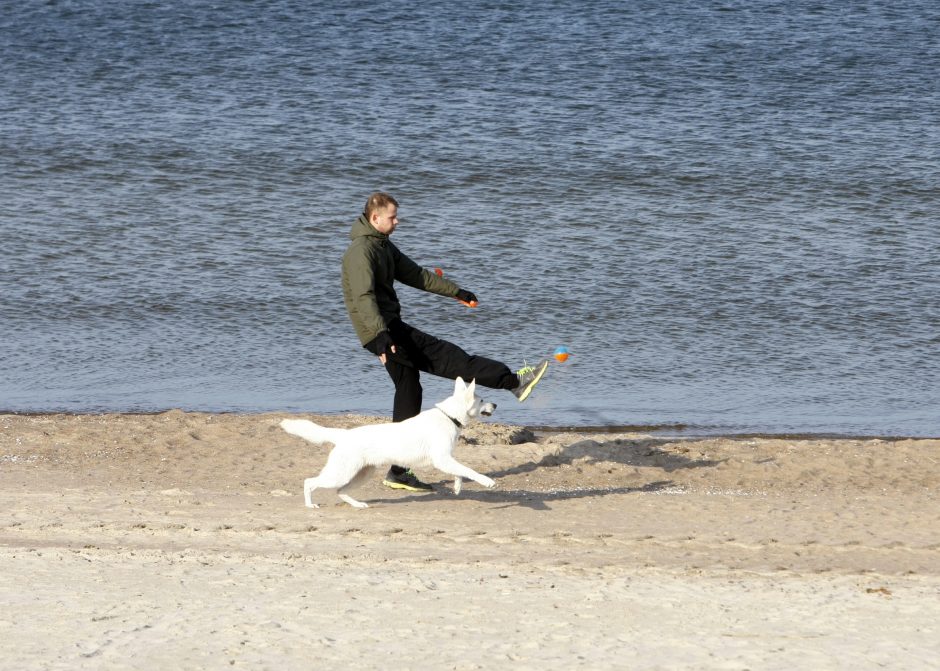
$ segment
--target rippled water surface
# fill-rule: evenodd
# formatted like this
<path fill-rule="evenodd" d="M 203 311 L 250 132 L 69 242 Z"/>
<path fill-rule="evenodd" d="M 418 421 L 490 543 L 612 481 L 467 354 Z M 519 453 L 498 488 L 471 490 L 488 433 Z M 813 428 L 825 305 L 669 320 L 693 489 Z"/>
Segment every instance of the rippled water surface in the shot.
<path fill-rule="evenodd" d="M 375 3 L 367 9 L 276 0 L 270 3 L 14 2 L 0 16 L 0 410 L 190 410 L 391 412 L 391 384 L 381 367 L 359 347 L 343 309 L 338 269 L 351 223 L 371 190 L 391 190 L 402 204 L 396 243 L 419 264 L 439 267 L 482 299 L 476 311 L 407 288 L 400 291 L 409 323 L 517 367 L 565 344 L 573 353 L 524 405 L 497 391 L 497 420 L 536 425 L 684 424 L 705 431 L 940 435 L 940 124 L 940 8 L 930 2 L 557 2 Z M 427 379 L 425 402 L 447 395 L 449 382 Z"/>

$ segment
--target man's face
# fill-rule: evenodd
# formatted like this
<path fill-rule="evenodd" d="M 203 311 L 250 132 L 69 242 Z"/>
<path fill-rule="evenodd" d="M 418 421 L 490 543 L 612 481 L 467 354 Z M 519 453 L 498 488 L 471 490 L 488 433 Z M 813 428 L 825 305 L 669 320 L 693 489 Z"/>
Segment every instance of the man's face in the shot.
<path fill-rule="evenodd" d="M 390 204 L 383 210 L 378 210 L 373 212 L 370 218 L 370 222 L 377 231 L 384 234 L 389 235 L 394 231 L 398 224 L 397 212 L 398 210 L 397 206 Z"/>

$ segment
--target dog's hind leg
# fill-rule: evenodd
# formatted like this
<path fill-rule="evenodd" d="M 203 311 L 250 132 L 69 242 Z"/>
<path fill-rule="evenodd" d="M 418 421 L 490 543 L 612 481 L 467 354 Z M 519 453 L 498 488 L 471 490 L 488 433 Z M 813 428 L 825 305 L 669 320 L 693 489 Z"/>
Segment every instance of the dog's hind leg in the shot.
<path fill-rule="evenodd" d="M 353 507 L 360 508 L 367 508 L 368 505 L 349 496 L 346 492 L 362 485 L 372 474 L 374 469 L 371 465 L 363 468 L 357 473 L 352 478 L 349 482 L 337 490 L 338 497 Z"/>
<path fill-rule="evenodd" d="M 313 490 L 319 486 L 318 477 L 314 477 L 305 479 L 303 489 L 306 508 L 319 508 L 319 505 L 312 502 L 311 494 Z"/>

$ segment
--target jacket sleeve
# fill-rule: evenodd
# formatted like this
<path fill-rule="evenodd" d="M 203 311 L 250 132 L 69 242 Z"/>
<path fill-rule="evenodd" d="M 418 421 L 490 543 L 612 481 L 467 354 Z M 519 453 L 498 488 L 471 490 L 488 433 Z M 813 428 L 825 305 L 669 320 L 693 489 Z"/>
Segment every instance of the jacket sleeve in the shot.
<path fill-rule="evenodd" d="M 421 267 L 395 247 L 392 248 L 395 256 L 395 279 L 398 281 L 418 289 L 448 297 L 455 297 L 459 288 L 457 284 Z"/>
<path fill-rule="evenodd" d="M 381 315 L 376 298 L 374 265 L 370 255 L 372 251 L 362 245 L 352 245 L 343 258 L 343 278 L 347 285 L 347 308 L 364 344 L 370 341 L 381 332 L 387 330 L 387 326 Z"/>

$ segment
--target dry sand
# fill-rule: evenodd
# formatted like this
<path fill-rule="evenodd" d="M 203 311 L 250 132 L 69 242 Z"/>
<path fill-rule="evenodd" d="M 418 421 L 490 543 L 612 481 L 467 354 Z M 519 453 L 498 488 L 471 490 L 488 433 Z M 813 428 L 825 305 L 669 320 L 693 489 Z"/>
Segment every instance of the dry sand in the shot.
<path fill-rule="evenodd" d="M 487 423 L 467 430 L 456 451 L 458 459 L 496 479 L 493 491 L 468 482 L 458 497 L 436 471 L 420 472 L 438 491 L 421 495 L 385 490 L 378 477 L 357 494 L 372 507 L 356 511 L 327 492 L 316 492 L 318 511 L 302 506 L 301 480 L 319 471 L 328 452 L 284 433 L 276 425 L 284 415 L 214 415 L 173 411 L 156 415 L 0 416 L 0 669 L 294 669 L 307 668 L 408 669 L 815 669 L 940 669 L 940 440 L 671 439 L 639 435 L 575 434 L 534 435 L 522 428 Z M 309 416 L 325 424 L 350 426 L 377 418 Z"/>

